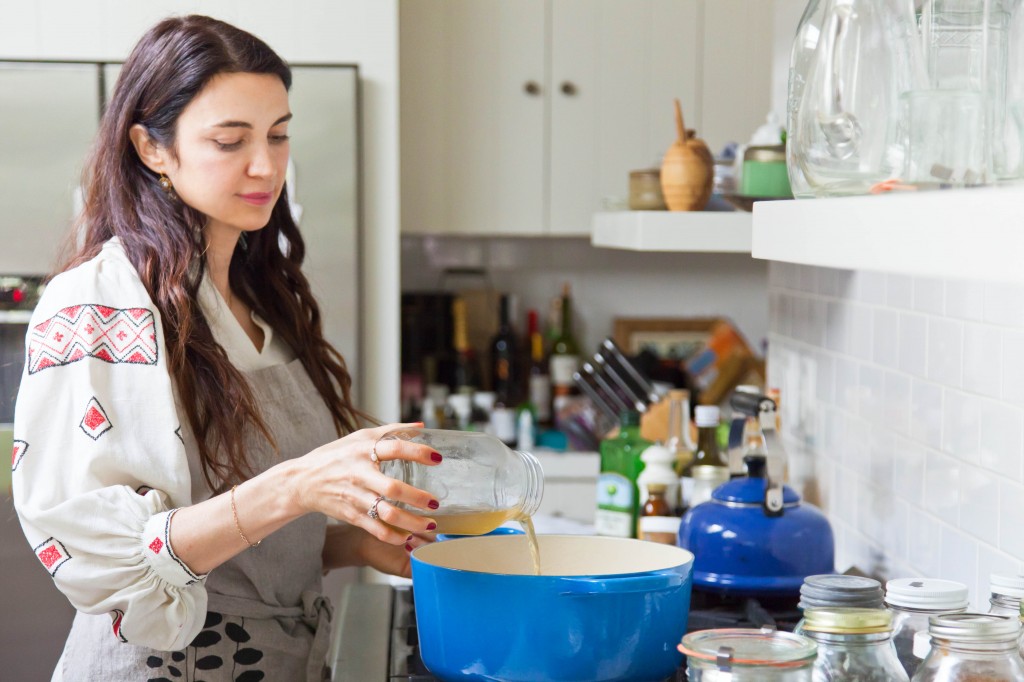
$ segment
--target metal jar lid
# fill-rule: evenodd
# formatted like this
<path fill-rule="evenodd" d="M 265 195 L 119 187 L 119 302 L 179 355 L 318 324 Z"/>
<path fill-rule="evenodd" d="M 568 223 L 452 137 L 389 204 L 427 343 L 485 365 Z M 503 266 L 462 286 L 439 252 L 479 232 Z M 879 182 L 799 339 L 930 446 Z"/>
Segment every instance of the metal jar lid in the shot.
<path fill-rule="evenodd" d="M 812 608 L 806 610 L 804 614 L 804 631 L 838 634 L 871 634 L 889 632 L 892 628 L 892 613 L 882 608 Z"/>
<path fill-rule="evenodd" d="M 931 636 L 949 640 L 968 642 L 1003 641 L 1015 641 L 1021 628 L 1020 619 L 989 614 L 964 613 L 930 616 L 928 632 Z"/>
<path fill-rule="evenodd" d="M 727 467 L 711 465 L 699 465 L 693 467 L 691 471 L 693 480 L 725 482 L 729 480 L 729 471 Z"/>
<path fill-rule="evenodd" d="M 1020 599 L 1024 598 L 1024 575 L 1014 574 L 1005 574 L 995 573 L 990 575 L 990 590 L 993 594 L 997 594 L 1011 597 L 1016 599 Z"/>
<path fill-rule="evenodd" d="M 727 671 L 733 668 L 768 668 L 772 669 L 810 667 L 817 658 L 817 644 L 804 636 L 763 628 L 759 630 L 749 629 L 716 629 L 694 632 L 684 636 L 678 650 L 688 657 L 711 663 L 723 671 Z"/>
<path fill-rule="evenodd" d="M 884 593 L 880 582 L 870 578 L 855 576 L 824 574 L 810 576 L 805 579 L 800 590 L 801 599 L 798 606 L 802 609 L 836 607 L 882 608 Z"/>
<path fill-rule="evenodd" d="M 890 580 L 886 584 L 885 602 L 891 606 L 926 611 L 956 611 L 965 610 L 969 604 L 968 588 L 964 584 L 953 581 L 936 579 L 920 579 L 908 578 Z"/>

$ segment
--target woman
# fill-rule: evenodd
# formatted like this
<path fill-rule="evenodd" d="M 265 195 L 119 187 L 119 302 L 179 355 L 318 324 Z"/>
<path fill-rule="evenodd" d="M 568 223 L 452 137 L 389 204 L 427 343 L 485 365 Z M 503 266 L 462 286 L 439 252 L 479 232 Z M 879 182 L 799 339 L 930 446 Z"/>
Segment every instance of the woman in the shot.
<path fill-rule="evenodd" d="M 430 494 L 381 475 L 378 461 L 399 458 L 434 466 L 442 457 L 423 445 L 376 439 L 398 424 L 357 431 L 363 415 L 350 405 L 350 378 L 343 359 L 323 338 L 319 310 L 300 268 L 305 249 L 283 192 L 288 153 L 290 69 L 264 42 L 226 23 L 199 16 L 163 20 L 144 36 L 125 62 L 87 167 L 83 239 L 61 274 L 53 279 L 35 310 L 27 338 L 28 354 L 15 414 L 14 496 L 25 534 L 41 562 L 78 611 L 55 680 L 320 680 L 323 676 L 331 610 L 319 592 L 322 572 L 343 565 L 365 565 L 408 576 L 408 553 L 436 527 L 432 519 L 400 509 L 383 498 L 428 511 L 439 507 Z M 346 523 L 328 526 L 327 516 Z"/>

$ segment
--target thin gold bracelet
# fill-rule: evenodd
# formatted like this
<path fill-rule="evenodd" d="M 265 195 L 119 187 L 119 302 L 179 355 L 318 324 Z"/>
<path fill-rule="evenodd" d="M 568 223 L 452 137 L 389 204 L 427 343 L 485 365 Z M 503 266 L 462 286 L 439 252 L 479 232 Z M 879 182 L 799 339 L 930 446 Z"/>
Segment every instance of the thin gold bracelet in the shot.
<path fill-rule="evenodd" d="M 241 539 L 251 548 L 255 548 L 259 546 L 262 541 L 261 539 L 254 544 L 250 542 L 242 530 L 238 520 L 235 499 L 235 490 L 238 485 L 233 485 L 230 492 L 231 511 L 236 529 Z"/>

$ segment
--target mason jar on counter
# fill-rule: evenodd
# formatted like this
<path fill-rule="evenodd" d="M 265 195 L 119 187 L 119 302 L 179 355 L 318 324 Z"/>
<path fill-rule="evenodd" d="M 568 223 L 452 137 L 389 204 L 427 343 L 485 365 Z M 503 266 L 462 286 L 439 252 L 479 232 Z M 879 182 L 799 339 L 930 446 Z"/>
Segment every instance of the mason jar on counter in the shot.
<path fill-rule="evenodd" d="M 884 593 L 881 583 L 874 579 L 865 577 L 848 575 L 820 574 L 806 577 L 801 587 L 798 608 L 805 612 L 813 608 L 855 608 L 878 609 L 883 607 Z M 793 631 L 797 634 L 802 634 L 806 619 L 801 619 Z"/>
<path fill-rule="evenodd" d="M 1009 616 L 1019 616 L 1024 595 L 1024 575 L 1002 574 L 990 574 L 990 614 Z"/>
<path fill-rule="evenodd" d="M 930 616 L 965 612 L 969 604 L 967 587 L 955 581 L 931 579 L 894 579 L 886 583 L 885 604 L 893 615 L 892 638 L 899 660 L 908 676 L 913 677 L 926 652 L 915 652 L 915 637 L 927 637 Z"/>
<path fill-rule="evenodd" d="M 804 634 L 818 645 L 818 652 L 813 675 L 814 682 L 909 682 L 909 678 L 899 661 L 891 639 L 892 623 L 892 614 L 885 609 L 839 608 L 813 608 L 805 611 Z"/>
<path fill-rule="evenodd" d="M 798 635 L 763 628 L 759 630 L 749 629 L 718 629 L 698 631 L 684 636 L 678 648 L 687 658 L 687 677 L 690 682 L 812 682 L 812 669 L 817 656 L 817 648 L 812 640 Z"/>
<path fill-rule="evenodd" d="M 1018 618 L 988 614 L 961 613 L 930 617 L 929 621 L 930 649 L 913 678 L 913 682 L 1019 682 L 1024 679 L 1024 661 L 1018 651 L 1017 644 L 1021 624 Z"/>

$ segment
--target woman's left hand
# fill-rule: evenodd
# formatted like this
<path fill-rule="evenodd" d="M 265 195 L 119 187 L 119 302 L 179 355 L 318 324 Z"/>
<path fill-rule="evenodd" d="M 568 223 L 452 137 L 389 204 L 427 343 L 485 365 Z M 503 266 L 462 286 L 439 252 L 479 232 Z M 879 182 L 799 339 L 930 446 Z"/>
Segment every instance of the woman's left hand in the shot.
<path fill-rule="evenodd" d="M 410 554 L 413 549 L 434 541 L 433 536 L 426 534 L 411 534 L 403 547 L 383 542 L 359 527 L 345 524 L 332 524 L 327 527 L 323 556 L 324 571 L 347 566 L 368 566 L 383 573 L 407 578 L 411 578 L 411 567 Z"/>

